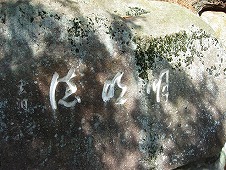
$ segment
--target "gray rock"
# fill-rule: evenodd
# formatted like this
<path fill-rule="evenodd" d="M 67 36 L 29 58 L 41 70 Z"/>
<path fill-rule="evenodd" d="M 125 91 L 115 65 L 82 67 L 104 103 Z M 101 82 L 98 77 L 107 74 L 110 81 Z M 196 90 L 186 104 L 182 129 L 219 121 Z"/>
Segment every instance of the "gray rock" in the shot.
<path fill-rule="evenodd" d="M 202 13 L 201 18 L 212 27 L 215 32 L 216 37 L 221 41 L 222 41 L 223 44 L 226 48 L 226 38 L 225 40 L 226 34 L 225 29 L 224 29 L 226 25 L 226 14 L 223 12 L 222 12 L 207 11 Z"/>
<path fill-rule="evenodd" d="M 176 5 L 160 2 L 138 1 L 91 2 L 85 1 L 34 1 L 26 2 L 2 2 L 0 14 L 0 116 L 0 141 L 1 169 L 8 169 L 154 169 L 173 169 L 194 161 L 201 160 L 218 155 L 226 140 L 225 129 L 226 106 L 224 102 L 226 98 L 224 84 L 226 76 L 226 54 L 224 49 L 217 39 L 212 36 L 213 30 L 199 18 L 187 10 Z"/>

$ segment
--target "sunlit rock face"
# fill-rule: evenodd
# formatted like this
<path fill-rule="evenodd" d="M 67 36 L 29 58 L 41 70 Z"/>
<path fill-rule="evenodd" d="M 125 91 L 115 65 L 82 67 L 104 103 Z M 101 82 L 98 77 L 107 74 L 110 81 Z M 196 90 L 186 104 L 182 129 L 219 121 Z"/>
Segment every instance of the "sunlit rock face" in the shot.
<path fill-rule="evenodd" d="M 100 2 L 76 1 L 47 1 L 11 2 L 6 1 L 1 3 L 0 20 L 0 101 L 1 169 L 8 169 L 148 169 L 152 168 L 161 169 L 172 169 L 199 160 L 218 155 L 226 139 L 225 133 L 226 93 L 224 86 L 226 70 L 225 60 L 226 54 L 218 40 L 211 35 L 212 29 L 196 16 L 185 9 L 175 5 L 165 3 L 144 1 L 135 3 L 131 1 Z"/>
<path fill-rule="evenodd" d="M 226 47 L 226 38 L 225 40 L 226 34 L 225 28 L 226 26 L 226 15 L 224 12 L 208 11 L 207 11 L 202 13 L 201 18 L 211 26 L 215 32 L 216 37 L 218 37 L 222 42 L 225 47 Z"/>

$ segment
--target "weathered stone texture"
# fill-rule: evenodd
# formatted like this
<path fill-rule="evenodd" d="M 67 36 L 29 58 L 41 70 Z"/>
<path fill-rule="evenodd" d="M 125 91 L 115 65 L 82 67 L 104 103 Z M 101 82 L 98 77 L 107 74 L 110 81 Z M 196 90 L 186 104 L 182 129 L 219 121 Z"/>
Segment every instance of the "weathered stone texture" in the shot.
<path fill-rule="evenodd" d="M 212 36 L 213 30 L 196 16 L 185 9 L 168 3 L 143 1 L 138 2 L 128 1 L 116 1 L 109 3 L 109 1 L 35 1 L 1 1 L 0 16 L 0 162 L 1 169 L 147 169 L 153 168 L 160 169 L 173 169 L 191 162 L 218 155 L 226 139 L 225 131 L 226 95 L 224 84 L 226 76 L 226 53 L 217 39 Z M 56 109 L 53 106 L 56 99 Z M 55 96 L 50 91 L 55 91 Z M 110 91 L 114 91 L 112 97 Z M 60 99 L 64 101 L 59 104 Z"/>

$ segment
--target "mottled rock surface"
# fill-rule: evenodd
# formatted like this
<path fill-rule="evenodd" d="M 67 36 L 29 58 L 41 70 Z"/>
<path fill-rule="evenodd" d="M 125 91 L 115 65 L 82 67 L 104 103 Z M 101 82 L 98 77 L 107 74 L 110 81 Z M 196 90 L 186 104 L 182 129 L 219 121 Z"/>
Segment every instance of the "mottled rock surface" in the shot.
<path fill-rule="evenodd" d="M 226 77 L 226 53 L 220 42 L 211 34 L 215 32 L 204 22 L 190 11 L 176 5 L 161 2 L 139 1 L 91 1 L 48 1 L 34 1 L 1 1 L 0 16 L 0 159 L 0 169 L 135 169 L 172 169 L 196 161 L 204 161 L 210 157 L 217 157 L 226 139 L 225 131 L 226 101 L 225 81 Z"/>
<path fill-rule="evenodd" d="M 225 29 L 226 25 L 226 13 L 222 12 L 211 11 L 207 11 L 202 13 L 201 18 L 211 26 L 215 32 L 216 37 L 218 37 L 224 45 L 226 48 L 226 33 Z"/>

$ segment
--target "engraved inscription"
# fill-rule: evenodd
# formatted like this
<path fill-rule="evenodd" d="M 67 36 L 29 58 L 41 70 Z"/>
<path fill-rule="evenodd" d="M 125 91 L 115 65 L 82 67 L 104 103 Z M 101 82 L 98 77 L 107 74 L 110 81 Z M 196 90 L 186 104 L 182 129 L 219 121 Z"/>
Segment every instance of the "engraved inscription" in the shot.
<path fill-rule="evenodd" d="M 167 102 L 168 101 L 169 91 L 169 70 L 165 69 L 160 72 L 160 74 L 159 79 L 155 79 L 153 83 L 152 84 L 152 88 L 153 90 L 156 94 L 156 101 L 159 102 L 161 101 L 161 97 L 160 97 L 161 95 L 165 97 L 165 101 Z M 150 94 L 151 88 L 151 84 L 149 81 L 147 88 L 147 93 Z"/>
<path fill-rule="evenodd" d="M 115 85 L 116 83 L 118 87 L 122 90 L 119 96 L 116 101 L 116 104 L 123 104 L 125 103 L 127 99 L 123 98 L 123 97 L 125 94 L 127 90 L 127 87 L 125 85 L 121 84 L 121 79 L 124 73 L 122 72 L 118 72 L 112 80 L 107 80 L 104 84 L 103 90 L 102 93 L 102 98 L 104 102 L 106 102 L 110 100 L 110 99 L 114 97 Z"/>
<path fill-rule="evenodd" d="M 81 103 L 81 101 L 80 97 L 76 96 L 75 95 L 75 100 L 71 101 L 72 102 L 67 102 L 66 99 L 70 96 L 77 91 L 77 87 L 73 82 L 69 81 L 76 76 L 74 72 L 75 72 L 75 69 L 73 68 L 71 68 L 68 72 L 66 76 L 62 78 L 59 78 L 59 75 L 56 71 L 54 74 L 52 78 L 51 84 L 50 87 L 50 101 L 52 109 L 55 110 L 57 109 L 57 105 L 55 97 L 56 86 L 57 88 L 58 83 L 63 82 L 67 84 L 69 86 L 66 89 L 64 97 L 58 101 L 58 104 L 64 105 L 66 107 L 74 107 L 77 103 Z"/>

